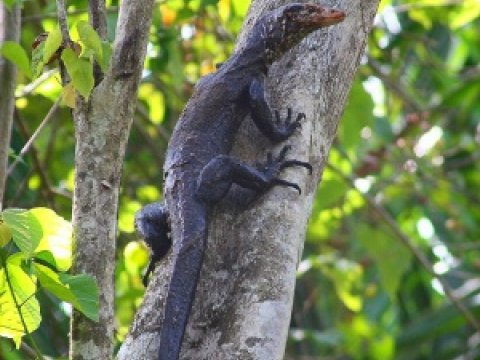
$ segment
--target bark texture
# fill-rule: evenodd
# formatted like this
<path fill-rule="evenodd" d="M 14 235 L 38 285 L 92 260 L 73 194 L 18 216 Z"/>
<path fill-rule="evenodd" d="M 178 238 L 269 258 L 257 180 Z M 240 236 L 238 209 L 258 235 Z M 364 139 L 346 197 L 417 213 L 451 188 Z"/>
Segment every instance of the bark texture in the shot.
<path fill-rule="evenodd" d="M 14 94 L 16 83 L 16 69 L 15 65 L 0 56 L 0 212 L 3 208 L 3 201 L 6 185 L 7 176 L 6 172 L 8 164 L 8 156 L 10 145 L 10 141 L 15 101 Z M 18 42 L 20 35 L 20 7 L 15 5 L 11 10 L 8 10 L 2 0 L 0 3 L 0 48 L 5 41 L 11 41 Z"/>
<path fill-rule="evenodd" d="M 89 101 L 77 99 L 77 107 L 74 112 L 76 131 L 76 145 L 75 164 L 76 168 L 73 213 L 74 245 L 74 273 L 86 273 L 95 276 L 99 288 L 100 300 L 99 323 L 94 323 L 75 311 L 71 325 L 71 340 L 70 359 L 111 359 L 113 354 L 114 316 L 114 289 L 113 285 L 115 260 L 116 219 L 121 172 L 124 155 L 136 100 L 136 94 L 145 56 L 152 13 L 153 0 L 124 0 L 121 5 L 110 69 L 91 95 Z"/>
<path fill-rule="evenodd" d="M 291 106 L 295 112 L 304 112 L 307 118 L 300 133 L 287 141 L 292 145 L 291 158 L 309 161 L 314 167 L 313 175 L 298 169 L 284 171 L 284 178 L 298 183 L 304 189 L 301 197 L 293 190 L 277 187 L 247 210 L 233 207 L 226 202 L 218 206 L 210 223 L 207 250 L 193 309 L 184 341 L 181 358 L 192 360 L 275 360 L 283 358 L 293 300 L 296 268 L 302 252 L 307 222 L 311 212 L 312 203 L 354 76 L 362 56 L 379 0 L 341 0 L 337 1 L 320 1 L 322 5 L 336 7 L 347 12 L 347 18 L 343 23 L 311 35 L 273 67 L 269 74 L 269 94 L 273 107 L 285 112 L 287 106 Z M 118 359 L 156 359 L 159 343 L 159 332 L 172 262 L 171 256 L 159 265 L 125 342 L 118 355 Z M 250 163 L 264 159 L 273 146 L 260 134 L 251 121 L 246 120 L 240 132 L 233 154 Z M 238 44 L 240 48 L 247 32 L 259 15 L 288 1 L 253 1 Z M 283 144 L 273 151 L 279 152 Z"/>

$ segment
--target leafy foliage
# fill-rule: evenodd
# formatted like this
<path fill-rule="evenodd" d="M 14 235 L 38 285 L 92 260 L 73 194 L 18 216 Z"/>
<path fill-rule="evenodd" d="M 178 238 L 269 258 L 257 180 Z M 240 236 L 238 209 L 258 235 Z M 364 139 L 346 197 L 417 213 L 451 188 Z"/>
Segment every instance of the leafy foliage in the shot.
<path fill-rule="evenodd" d="M 31 333 L 38 329 L 42 318 L 37 297 L 39 286 L 57 297 L 62 301 L 69 302 L 77 309 L 93 320 L 98 322 L 98 291 L 94 280 L 86 275 L 70 276 L 61 272 L 68 270 L 71 265 L 71 225 L 50 209 L 42 208 L 34 208 L 28 211 L 20 209 L 7 209 L 1 213 L 0 232 L 2 236 L 0 255 L 0 335 L 14 340 L 18 347 L 23 336 Z"/>
<path fill-rule="evenodd" d="M 439 277 L 474 316 L 478 318 L 478 285 L 480 217 L 479 203 L 480 83 L 479 19 L 480 5 L 477 0 L 444 1 L 383 0 L 364 62 L 355 81 L 315 202 L 299 273 L 286 358 L 419 359 L 477 358 L 480 351 L 473 326 L 444 293 Z M 140 276 L 147 263 L 147 252 L 133 231 L 133 215 L 144 204 L 161 198 L 162 175 L 160 171 L 168 138 L 195 82 L 228 57 L 250 2 L 242 0 L 170 0 L 156 4 L 146 65 L 139 91 L 139 104 L 131 134 L 120 198 L 118 260 L 116 275 L 118 342 L 122 340 L 144 293 Z M 37 294 L 25 303 L 25 315 L 32 314 L 27 329 L 38 328 L 32 336 L 45 354 L 58 357 L 66 353 L 67 314 L 61 302 L 40 295 L 39 286 L 93 315 L 96 307 L 89 302 L 96 294 L 88 280 L 69 278 L 59 274 L 71 265 L 58 237 L 48 235 L 57 225 L 30 213 L 19 213 L 15 230 L 0 224 L 0 244 L 5 248 L 15 247 L 22 251 L 4 258 L 12 275 L 25 286 L 19 300 Z M 46 205 L 67 219 L 71 215 L 74 139 L 70 111 L 62 109 L 36 140 L 34 149 L 9 177 L 6 202 L 9 207 L 33 208 Z M 20 67 L 16 121 L 11 145 L 16 155 L 62 91 L 57 73 L 32 88 L 24 60 L 4 55 Z M 99 40 L 87 23 L 86 1 L 75 0 L 68 7 L 73 39 L 82 44 L 82 54 L 66 52 L 75 90 L 88 97 L 93 87 L 91 64 L 96 60 L 105 71 L 111 46 Z M 26 50 L 40 32 L 56 32 L 57 22 L 50 16 L 53 2 L 25 4 L 21 47 Z M 31 71 L 34 79 L 56 64 L 45 65 L 45 49 L 33 50 Z M 117 11 L 108 11 L 109 41 L 113 40 Z M 12 290 L 5 290 L 0 297 L 13 312 Z M 38 311 L 54 315 L 58 322 L 38 322 Z M 62 90 L 70 105 L 74 104 L 74 88 Z M 419 261 L 418 253 L 430 263 L 437 277 Z M 16 319 L 18 332 L 8 335 L 17 339 L 25 332 Z M 7 210 L 7 216 L 17 216 L 14 210 Z M 30 227 L 26 234 L 23 225 L 27 221 Z M 22 53 L 15 45 L 14 54 Z"/>

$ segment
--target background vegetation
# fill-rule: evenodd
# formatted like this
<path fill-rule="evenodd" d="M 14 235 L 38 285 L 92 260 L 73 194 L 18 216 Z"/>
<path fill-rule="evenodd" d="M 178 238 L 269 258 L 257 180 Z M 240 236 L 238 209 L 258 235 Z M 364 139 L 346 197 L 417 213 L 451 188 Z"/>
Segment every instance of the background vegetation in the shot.
<path fill-rule="evenodd" d="M 351 94 L 314 206 L 302 261 L 299 266 L 297 288 L 287 352 L 287 359 L 480 359 L 479 293 L 480 204 L 480 65 L 480 3 L 475 0 L 441 0 L 403 1 L 383 0 L 369 44 Z M 250 2 L 243 0 L 169 0 L 157 2 L 147 60 L 125 163 L 119 217 L 118 263 L 116 273 L 117 340 L 120 345 L 144 292 L 140 277 L 148 259 L 148 254 L 133 230 L 133 216 L 140 207 L 161 197 L 163 158 L 169 136 L 195 82 L 228 57 Z M 6 193 L 6 208 L 48 207 L 69 220 L 72 206 L 74 139 L 70 109 L 64 105 L 55 114 L 9 178 Z M 19 72 L 14 128 L 11 143 L 13 161 L 62 92 L 59 77 L 54 65 L 32 84 L 25 73 Z M 37 293 L 43 320 L 33 337 L 43 353 L 57 358 L 67 356 L 69 307 L 40 289 Z M 37 35 L 56 26 L 55 2 L 50 1 L 25 1 L 22 16 L 21 44 L 30 54 L 31 44 Z M 87 19 L 85 0 L 71 0 L 68 7 L 74 37 L 77 23 Z M 11 340 L 0 339 L 0 357 L 7 359 L 27 359 L 27 354 L 16 351 Z M 117 15 L 117 1 L 108 1 L 109 35 L 113 36 Z"/>

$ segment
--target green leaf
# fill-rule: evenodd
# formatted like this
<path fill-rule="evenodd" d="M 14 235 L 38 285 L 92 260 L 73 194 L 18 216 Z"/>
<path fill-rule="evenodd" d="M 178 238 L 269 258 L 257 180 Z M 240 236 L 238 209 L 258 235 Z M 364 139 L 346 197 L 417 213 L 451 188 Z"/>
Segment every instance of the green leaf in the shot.
<path fill-rule="evenodd" d="M 18 43 L 11 41 L 7 41 L 3 43 L 0 49 L 0 53 L 3 57 L 7 59 L 16 65 L 18 69 L 24 73 L 27 77 L 31 78 L 32 74 L 28 57 L 26 52 Z"/>
<path fill-rule="evenodd" d="M 3 213 L 3 219 L 8 226 L 12 234 L 13 241 L 27 257 L 31 256 L 43 237 L 42 227 L 36 217 L 29 211 L 21 209 L 6 209 Z"/>
<path fill-rule="evenodd" d="M 34 208 L 29 211 L 37 220 L 41 226 L 42 230 L 42 237 L 35 252 L 48 251 L 54 256 L 56 268 L 61 271 L 65 271 L 70 268 L 72 261 L 72 228 L 71 223 L 67 221 L 58 215 L 53 210 L 46 208 Z"/>
<path fill-rule="evenodd" d="M 43 288 L 50 292 L 57 297 L 63 301 L 71 303 L 77 308 L 76 298 L 67 285 L 63 284 L 60 280 L 59 274 L 47 267 L 37 263 L 34 264 L 34 269 L 38 279 Z"/>
<path fill-rule="evenodd" d="M 45 64 L 43 61 L 43 55 L 45 46 L 45 42 L 40 42 L 38 46 L 32 50 L 32 58 L 31 67 L 32 75 L 32 79 L 36 79 L 41 73 Z"/>
<path fill-rule="evenodd" d="M 63 87 L 62 100 L 63 104 L 73 109 L 76 107 L 76 97 L 75 88 L 74 88 L 72 83 L 68 83 Z"/>
<path fill-rule="evenodd" d="M 21 2 L 21 0 L 4 0 L 4 3 L 8 10 L 11 10 L 13 5 L 16 4 L 22 3 Z"/>
<path fill-rule="evenodd" d="M 88 22 L 84 21 L 80 21 L 77 25 L 77 29 L 80 39 L 85 46 L 84 52 L 85 50 L 88 54 L 88 50 L 92 51 L 95 58 L 99 64 L 103 64 L 103 49 L 102 42 L 99 36 L 92 26 Z"/>
<path fill-rule="evenodd" d="M 98 289 L 95 280 L 90 276 L 82 274 L 73 276 L 66 274 L 60 274 L 59 278 L 64 284 L 68 285 L 75 298 L 74 306 L 91 320 L 98 322 L 99 298 Z"/>
<path fill-rule="evenodd" d="M 6 265 L 0 268 L 0 336 L 2 336 L 14 339 L 18 347 L 21 337 L 25 335 L 25 330 L 21 320 L 19 311 L 15 304 L 14 297 L 20 307 L 21 315 L 29 333 L 34 331 L 40 326 L 41 317 L 39 304 L 34 295 L 36 291 L 36 286 L 32 279 L 23 271 L 19 265 L 19 260 L 22 255 L 18 253 L 7 258 Z M 8 287 L 7 274 L 11 284 L 12 288 Z"/>
<path fill-rule="evenodd" d="M 452 29 L 458 29 L 467 24 L 472 22 L 480 16 L 480 3 L 476 0 L 464 0 L 463 5 L 459 6 L 457 11 L 450 13 L 450 19 L 449 23 Z"/>
<path fill-rule="evenodd" d="M 379 229 L 373 228 L 366 224 L 362 224 L 357 231 L 359 240 L 376 263 L 378 267 L 381 283 L 391 299 L 395 299 L 396 293 L 403 275 L 410 267 L 412 255 L 407 248 L 396 239 L 391 236 L 388 229 L 380 228 Z"/>
<path fill-rule="evenodd" d="M 374 104 L 370 95 L 365 90 L 359 80 L 354 82 L 352 87 L 344 114 L 341 121 L 338 133 L 341 145 L 348 149 L 351 149 L 357 146 L 361 139 L 361 131 L 364 127 L 372 124 L 373 120 L 373 112 Z"/>
<path fill-rule="evenodd" d="M 340 258 L 335 261 L 331 266 L 325 266 L 321 268 L 322 272 L 331 279 L 334 284 L 338 296 L 342 301 L 346 307 L 352 311 L 357 312 L 361 310 L 363 302 L 363 300 L 360 294 L 361 285 L 363 277 L 363 268 L 358 264 L 349 260 Z"/>
<path fill-rule="evenodd" d="M 8 226 L 4 221 L 0 219 L 0 247 L 5 246 L 11 240 L 12 236 L 11 232 Z"/>
<path fill-rule="evenodd" d="M 343 198 L 346 194 L 348 187 L 345 183 L 337 178 L 330 178 L 332 179 L 325 180 L 321 182 L 317 195 L 316 200 L 321 209 L 325 209 L 333 206 L 338 205 L 339 200 Z"/>
<path fill-rule="evenodd" d="M 92 63 L 86 59 L 80 58 L 77 57 L 73 50 L 66 48 L 62 53 L 62 59 L 72 80 L 73 85 L 75 88 L 83 97 L 88 98 L 94 86 L 93 67 Z"/>
<path fill-rule="evenodd" d="M 63 39 L 60 29 L 57 25 L 51 32 L 49 32 L 48 36 L 45 42 L 43 56 L 43 63 L 48 63 L 50 59 L 60 47 L 62 45 Z"/>

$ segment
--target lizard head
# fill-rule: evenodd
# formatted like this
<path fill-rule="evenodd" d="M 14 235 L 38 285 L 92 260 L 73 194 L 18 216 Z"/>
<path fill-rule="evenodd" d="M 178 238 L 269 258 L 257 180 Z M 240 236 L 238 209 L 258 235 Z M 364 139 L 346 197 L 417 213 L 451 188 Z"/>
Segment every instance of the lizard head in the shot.
<path fill-rule="evenodd" d="M 305 3 L 292 3 L 277 9 L 266 15 L 259 23 L 262 28 L 261 35 L 265 42 L 265 49 L 267 62 L 271 63 L 276 60 L 284 53 L 301 41 L 305 36 L 318 29 L 336 24 L 344 20 L 346 14 L 342 11 L 323 7 L 317 4 Z"/>

